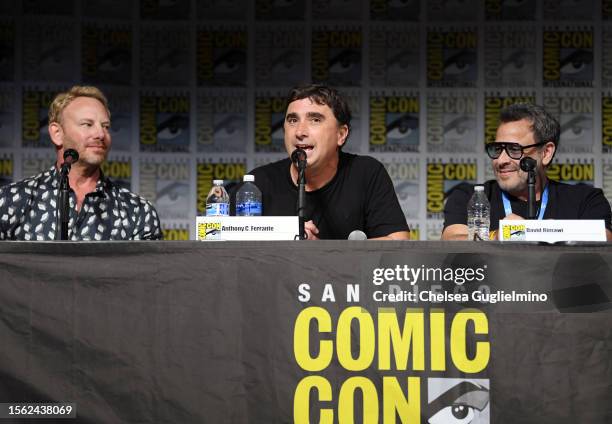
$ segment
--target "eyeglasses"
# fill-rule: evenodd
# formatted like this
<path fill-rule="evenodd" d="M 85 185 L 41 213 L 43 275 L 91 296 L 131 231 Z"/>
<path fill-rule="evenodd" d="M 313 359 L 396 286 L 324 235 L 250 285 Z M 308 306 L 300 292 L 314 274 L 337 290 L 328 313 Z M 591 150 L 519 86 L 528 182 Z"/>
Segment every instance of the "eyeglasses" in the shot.
<path fill-rule="evenodd" d="M 523 146 L 518 143 L 502 142 L 493 142 L 485 145 L 485 150 L 488 156 L 492 159 L 497 159 L 501 154 L 504 149 L 508 156 L 512 159 L 518 160 L 522 158 L 524 150 L 530 148 L 545 145 L 547 142 L 542 142 L 529 145 Z"/>

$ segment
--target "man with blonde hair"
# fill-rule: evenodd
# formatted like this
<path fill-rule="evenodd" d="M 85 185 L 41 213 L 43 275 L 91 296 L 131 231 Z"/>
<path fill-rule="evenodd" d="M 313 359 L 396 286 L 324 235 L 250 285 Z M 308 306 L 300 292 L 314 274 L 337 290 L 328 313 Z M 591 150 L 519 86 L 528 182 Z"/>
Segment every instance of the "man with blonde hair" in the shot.
<path fill-rule="evenodd" d="M 70 186 L 68 236 L 69 240 L 140 240 L 161 238 L 160 222 L 155 209 L 150 203 L 140 196 L 120 187 L 103 175 L 100 166 L 106 159 L 111 146 L 110 115 L 107 99 L 98 88 L 89 86 L 74 86 L 68 91 L 57 95 L 49 107 L 49 134 L 56 151 L 57 163 L 50 169 L 37 175 L 0 188 L 0 239 L 11 240 L 54 240 L 58 231 L 56 220 L 60 174 L 59 169 L 64 160 L 64 153 L 69 149 L 75 150 L 79 157 L 72 167 L 68 177 Z"/>

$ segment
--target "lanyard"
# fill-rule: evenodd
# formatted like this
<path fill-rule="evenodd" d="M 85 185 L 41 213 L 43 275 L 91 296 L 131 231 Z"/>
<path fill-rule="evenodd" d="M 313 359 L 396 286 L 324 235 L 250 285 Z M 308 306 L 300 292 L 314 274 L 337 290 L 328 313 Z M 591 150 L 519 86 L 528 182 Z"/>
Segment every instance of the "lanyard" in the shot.
<path fill-rule="evenodd" d="M 542 220 L 547 206 L 548 201 L 549 189 L 548 185 L 546 185 L 541 200 L 540 210 L 538 216 L 537 220 Z M 503 202 L 506 216 L 512 213 L 511 203 L 504 191 L 501 191 L 502 197 Z"/>

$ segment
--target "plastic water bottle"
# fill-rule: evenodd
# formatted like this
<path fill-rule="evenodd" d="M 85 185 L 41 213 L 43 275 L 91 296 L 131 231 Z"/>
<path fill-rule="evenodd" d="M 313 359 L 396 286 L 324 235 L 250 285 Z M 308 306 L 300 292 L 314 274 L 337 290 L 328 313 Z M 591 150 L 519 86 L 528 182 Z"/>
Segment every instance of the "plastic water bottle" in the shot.
<path fill-rule="evenodd" d="M 254 176 L 248 174 L 243 177 L 244 184 L 238 191 L 236 195 L 236 216 L 262 216 L 262 194 L 258 187 L 254 183 Z"/>
<path fill-rule="evenodd" d="M 206 202 L 206 216 L 229 216 L 229 196 L 227 192 L 224 187 L 224 180 L 214 180 L 213 185 L 207 197 Z"/>
<path fill-rule="evenodd" d="M 467 212 L 468 240 L 489 240 L 490 216 L 490 204 L 484 192 L 484 186 L 480 185 L 474 186 L 474 194 L 468 203 Z"/>

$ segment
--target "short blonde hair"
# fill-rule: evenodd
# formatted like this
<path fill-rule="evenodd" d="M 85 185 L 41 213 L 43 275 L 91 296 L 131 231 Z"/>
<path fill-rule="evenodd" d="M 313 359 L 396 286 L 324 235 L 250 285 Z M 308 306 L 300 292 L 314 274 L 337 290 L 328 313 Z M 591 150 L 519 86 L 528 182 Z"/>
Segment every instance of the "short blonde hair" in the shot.
<path fill-rule="evenodd" d="M 107 99 L 99 88 L 92 86 L 74 86 L 66 92 L 60 93 L 57 94 L 50 105 L 48 112 L 49 124 L 56 122 L 61 124 L 62 112 L 72 101 L 79 97 L 88 97 L 93 98 L 101 102 L 104 106 L 110 119 L 110 112 Z"/>

